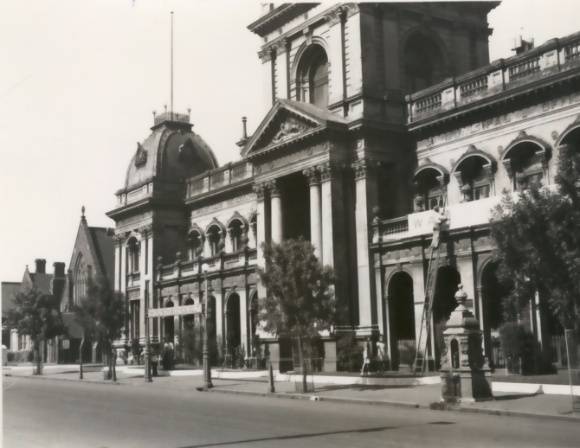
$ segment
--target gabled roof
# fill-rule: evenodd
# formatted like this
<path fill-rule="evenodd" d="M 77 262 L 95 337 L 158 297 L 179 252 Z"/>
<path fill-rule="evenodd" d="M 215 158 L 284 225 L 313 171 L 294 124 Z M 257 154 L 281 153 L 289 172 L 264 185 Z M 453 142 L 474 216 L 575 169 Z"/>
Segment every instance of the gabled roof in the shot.
<path fill-rule="evenodd" d="M 242 151 L 242 157 L 250 157 L 270 151 L 280 146 L 315 135 L 328 128 L 346 129 L 348 121 L 342 117 L 332 113 L 326 109 L 320 108 L 312 104 L 282 99 L 278 99 L 258 127 Z"/>

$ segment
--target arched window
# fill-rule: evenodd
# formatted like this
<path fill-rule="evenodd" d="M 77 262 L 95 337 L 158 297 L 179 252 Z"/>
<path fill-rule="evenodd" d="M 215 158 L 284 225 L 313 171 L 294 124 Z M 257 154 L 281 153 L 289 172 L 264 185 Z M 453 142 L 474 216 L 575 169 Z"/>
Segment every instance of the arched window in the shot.
<path fill-rule="evenodd" d="M 545 147 L 533 140 L 524 140 L 518 143 L 511 145 L 504 154 L 502 161 L 511 180 L 514 191 L 522 191 L 527 188 L 532 184 L 542 184 L 547 160 L 547 152 Z"/>
<path fill-rule="evenodd" d="M 128 241 L 127 246 L 127 273 L 138 273 L 139 271 L 140 248 L 140 244 L 138 240 L 133 237 Z"/>
<path fill-rule="evenodd" d="M 430 86 L 446 78 L 447 74 L 444 61 L 443 53 L 436 43 L 434 39 L 422 33 L 418 32 L 410 37 L 407 41 L 404 48 L 404 80 L 407 92 L 414 92 Z"/>
<path fill-rule="evenodd" d="M 83 261 L 83 257 L 80 253 L 75 264 L 73 275 L 73 303 L 77 306 L 84 297 L 85 297 L 86 293 L 86 273 Z"/>
<path fill-rule="evenodd" d="M 319 44 L 312 44 L 303 54 L 299 63 L 296 77 L 297 95 L 298 100 L 311 103 L 319 107 L 324 108 L 328 107 L 328 86 L 329 82 L 328 73 L 328 58 L 324 49 Z"/>
<path fill-rule="evenodd" d="M 434 209 L 437 206 L 441 207 L 443 204 L 444 189 L 446 188 L 446 174 L 434 168 L 428 167 L 417 171 L 414 178 L 415 194 L 414 206 L 415 212 Z"/>
<path fill-rule="evenodd" d="M 243 249 L 244 243 L 243 239 L 244 227 L 243 223 L 239 219 L 234 219 L 230 224 L 228 228 L 228 232 L 231 242 L 232 252 L 237 252 Z"/>
<path fill-rule="evenodd" d="M 467 157 L 460 161 L 455 169 L 454 174 L 462 194 L 462 202 L 468 202 L 490 197 L 491 191 L 493 176 L 493 165 L 490 160 L 478 154 L 474 154 Z"/>
<path fill-rule="evenodd" d="M 211 257 L 217 256 L 220 252 L 221 248 L 221 243 L 222 231 L 217 225 L 213 225 L 208 229 L 207 234 L 208 241 L 210 253 Z"/>
<path fill-rule="evenodd" d="M 187 242 L 188 246 L 187 250 L 188 260 L 194 260 L 198 259 L 201 254 L 203 246 L 202 241 L 202 237 L 201 233 L 197 230 L 192 230 L 188 235 L 188 240 Z"/>

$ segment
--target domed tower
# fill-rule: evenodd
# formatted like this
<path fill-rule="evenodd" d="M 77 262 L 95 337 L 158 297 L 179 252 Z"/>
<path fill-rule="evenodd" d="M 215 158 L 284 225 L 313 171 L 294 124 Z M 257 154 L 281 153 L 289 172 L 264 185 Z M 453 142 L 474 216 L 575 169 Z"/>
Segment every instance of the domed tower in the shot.
<path fill-rule="evenodd" d="M 186 179 L 219 166 L 211 149 L 200 136 L 193 132 L 188 115 L 171 112 L 166 112 L 155 117 L 151 133 L 144 141 L 139 143 L 127 169 L 124 186 L 116 192 L 117 204 L 107 215 L 115 221 L 115 278 L 114 289 L 124 293 L 128 301 L 128 320 L 122 340 L 123 344 L 136 340 L 144 343 L 144 322 L 145 298 L 149 300 L 149 306 L 154 306 L 152 286 L 155 278 L 156 259 L 161 256 L 167 261 L 175 258 L 177 250 L 184 245 L 187 221 L 187 214 L 184 202 Z M 155 342 L 158 330 L 155 325 L 152 329 L 152 335 Z"/>

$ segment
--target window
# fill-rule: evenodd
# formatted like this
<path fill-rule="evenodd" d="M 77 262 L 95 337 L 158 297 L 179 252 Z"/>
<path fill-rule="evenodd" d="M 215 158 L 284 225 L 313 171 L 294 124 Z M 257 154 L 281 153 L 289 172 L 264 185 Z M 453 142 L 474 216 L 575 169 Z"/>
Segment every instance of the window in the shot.
<path fill-rule="evenodd" d="M 127 253 L 128 273 L 138 273 L 139 271 L 140 247 L 140 245 L 136 238 L 131 238 L 127 245 Z"/>
<path fill-rule="evenodd" d="M 73 275 L 73 303 L 76 305 L 80 304 L 80 302 L 86 295 L 86 272 L 84 264 L 82 255 L 79 254 L 75 264 Z"/>
<path fill-rule="evenodd" d="M 547 153 L 545 148 L 536 142 L 528 140 L 524 140 L 508 149 L 505 154 L 503 159 L 503 163 L 512 181 L 512 186 L 515 191 L 522 191 L 534 184 L 542 184 L 544 179 L 544 165 L 547 161 Z"/>
<path fill-rule="evenodd" d="M 203 245 L 202 244 L 202 237 L 199 231 L 194 230 L 189 233 L 188 238 L 188 260 L 195 260 L 199 258 L 201 254 Z"/>
<path fill-rule="evenodd" d="M 414 92 L 430 86 L 446 78 L 447 74 L 443 57 L 443 53 L 433 38 L 421 33 L 416 33 L 407 40 L 404 50 L 404 78 L 407 92 Z"/>
<path fill-rule="evenodd" d="M 217 225 L 211 226 L 207 232 L 207 236 L 209 245 L 210 252 L 210 256 L 213 257 L 218 255 L 221 249 L 221 238 L 222 232 L 220 228 Z"/>
<path fill-rule="evenodd" d="M 229 228 L 229 235 L 231 243 L 232 252 L 237 252 L 243 249 L 243 225 L 241 221 L 236 219 L 230 223 Z"/>
<path fill-rule="evenodd" d="M 328 107 L 328 86 L 329 82 L 328 73 L 328 59 L 325 51 L 320 45 L 314 44 L 306 50 L 302 56 L 298 67 L 296 80 L 297 92 L 297 98 L 299 101 L 308 102 L 322 108 Z"/>
<path fill-rule="evenodd" d="M 415 174 L 415 178 L 414 182 L 415 186 L 415 201 L 414 208 L 416 212 L 420 211 L 431 210 L 437 207 L 443 206 L 444 185 L 445 175 L 433 168 L 425 168 Z"/>
<path fill-rule="evenodd" d="M 466 158 L 459 163 L 454 173 L 459 185 L 462 195 L 462 202 L 468 202 L 486 198 L 490 196 L 492 178 L 493 174 L 491 161 L 480 155 L 473 155 Z"/>

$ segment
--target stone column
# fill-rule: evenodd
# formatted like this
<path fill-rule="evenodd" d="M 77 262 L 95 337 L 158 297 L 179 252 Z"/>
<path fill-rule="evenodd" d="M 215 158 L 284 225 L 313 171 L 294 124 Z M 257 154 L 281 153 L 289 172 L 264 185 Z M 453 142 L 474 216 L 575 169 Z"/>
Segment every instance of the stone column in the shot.
<path fill-rule="evenodd" d="M 322 221 L 321 225 L 322 239 L 322 263 L 327 266 L 334 267 L 334 250 L 333 237 L 334 239 L 332 188 L 333 176 L 332 166 L 328 163 L 325 163 L 320 169 L 321 193 L 321 205 Z"/>
<path fill-rule="evenodd" d="M 318 170 L 314 166 L 303 171 L 303 174 L 307 177 L 309 185 L 310 201 L 310 240 L 315 249 L 315 254 L 321 262 L 322 260 L 322 228 L 321 205 L 321 201 L 320 180 Z"/>
<path fill-rule="evenodd" d="M 139 337 L 140 343 L 145 344 L 145 298 L 146 294 L 145 290 L 147 282 L 145 280 L 146 251 L 147 247 L 146 241 L 150 233 L 148 229 L 141 229 L 140 232 L 141 237 L 139 243 L 139 270 L 140 274 L 139 285 L 140 292 L 139 301 L 140 304 L 139 309 Z"/>
<path fill-rule="evenodd" d="M 355 171 L 355 202 L 356 249 L 357 265 L 359 321 L 359 335 L 370 335 L 373 327 L 376 323 L 376 308 L 373 302 L 374 296 L 374 286 L 370 269 L 369 248 L 369 219 L 370 211 L 377 202 L 376 184 L 371 167 L 371 161 L 364 158 L 352 163 Z"/>
<path fill-rule="evenodd" d="M 240 323 L 240 340 L 244 347 L 245 357 L 250 356 L 250 350 L 248 342 L 247 332 L 248 324 L 248 314 L 247 297 L 246 290 L 245 289 L 241 290 L 236 291 L 239 297 Z"/>
<path fill-rule="evenodd" d="M 258 268 L 264 269 L 265 267 L 264 255 L 263 251 L 262 244 L 266 243 L 266 218 L 265 195 L 265 184 L 257 184 L 253 187 L 257 197 L 256 226 L 256 240 L 257 258 L 256 262 Z M 258 297 L 262 298 L 265 297 L 265 289 L 258 277 L 257 287 Z"/>
<path fill-rule="evenodd" d="M 221 291 L 218 292 L 210 290 L 209 294 L 215 296 L 215 306 L 216 320 L 215 318 L 216 326 L 216 342 L 218 353 L 223 353 L 223 346 L 224 324 L 223 326 L 225 314 L 223 307 L 223 299 Z"/>
<path fill-rule="evenodd" d="M 280 191 L 276 183 L 276 181 L 272 181 L 269 185 L 270 192 L 271 208 L 271 237 L 273 243 L 280 243 L 283 238 L 282 208 L 281 197 Z"/>

